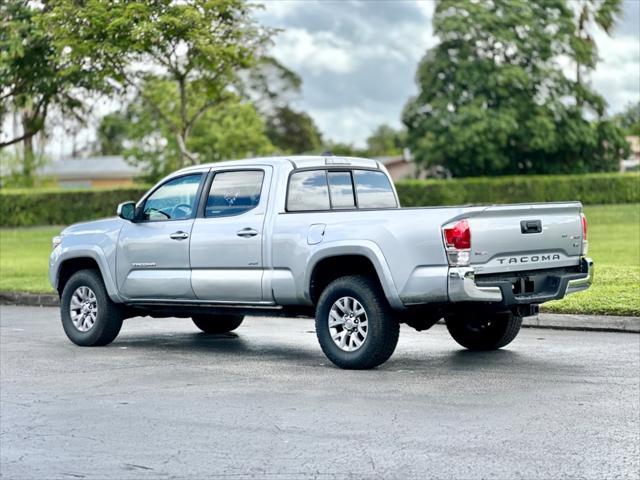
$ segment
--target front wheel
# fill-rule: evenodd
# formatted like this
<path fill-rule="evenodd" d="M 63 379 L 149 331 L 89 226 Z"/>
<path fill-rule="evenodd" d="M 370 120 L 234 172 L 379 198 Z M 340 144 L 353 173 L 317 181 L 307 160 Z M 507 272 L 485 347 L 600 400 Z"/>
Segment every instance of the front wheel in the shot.
<path fill-rule="evenodd" d="M 376 281 L 368 276 L 344 276 L 330 283 L 322 293 L 318 302 L 315 321 L 317 338 L 324 353 L 338 367 L 346 369 L 370 369 L 382 364 L 393 354 L 399 338 L 399 324 L 385 300 L 384 294 Z"/>
<path fill-rule="evenodd" d="M 231 332 L 240 326 L 243 321 L 244 317 L 240 315 L 199 315 L 191 317 L 194 323 L 202 332 L 210 334 L 221 334 Z"/>
<path fill-rule="evenodd" d="M 471 350 L 495 350 L 505 346 L 515 339 L 521 327 L 522 317 L 509 312 L 485 313 L 470 313 L 451 315 L 446 318 L 446 326 L 453 339 L 462 346 Z"/>
<path fill-rule="evenodd" d="M 74 273 L 64 287 L 61 297 L 61 317 L 64 330 L 68 338 L 78 346 L 103 346 L 112 342 L 117 336 L 121 328 L 123 320 L 122 312 L 118 305 L 110 300 L 99 271 L 87 269 Z"/>

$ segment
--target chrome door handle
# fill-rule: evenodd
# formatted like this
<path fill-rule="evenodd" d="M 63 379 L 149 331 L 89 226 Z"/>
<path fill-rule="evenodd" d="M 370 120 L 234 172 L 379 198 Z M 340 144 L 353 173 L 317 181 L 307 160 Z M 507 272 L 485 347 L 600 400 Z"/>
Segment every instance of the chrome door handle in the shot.
<path fill-rule="evenodd" d="M 254 229 L 250 228 L 247 227 L 237 232 L 237 235 L 241 237 L 247 238 L 252 237 L 258 235 L 258 231 Z"/>
<path fill-rule="evenodd" d="M 177 240 L 181 240 L 186 239 L 189 237 L 189 234 L 185 232 L 181 231 L 177 231 L 169 235 L 171 239 Z"/>

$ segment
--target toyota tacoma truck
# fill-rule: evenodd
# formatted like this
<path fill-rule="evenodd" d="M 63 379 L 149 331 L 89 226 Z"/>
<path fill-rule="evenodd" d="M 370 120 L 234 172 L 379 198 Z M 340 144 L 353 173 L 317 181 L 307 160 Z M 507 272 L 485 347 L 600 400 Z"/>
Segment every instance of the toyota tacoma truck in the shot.
<path fill-rule="evenodd" d="M 594 267 L 587 254 L 587 225 L 580 202 L 401 208 L 395 188 L 385 168 L 376 160 L 325 156 L 265 158 L 192 166 L 173 173 L 151 188 L 139 201 L 119 204 L 116 217 L 72 225 L 53 238 L 49 280 L 60 296 L 62 326 L 71 342 L 83 346 L 107 345 L 116 338 L 125 318 L 146 315 L 154 317 L 189 317 L 204 333 L 219 334 L 235 330 L 247 315 L 314 316 L 316 334 L 323 352 L 337 366 L 350 369 L 372 368 L 385 362 L 395 350 L 401 322 L 423 331 L 442 319 L 455 341 L 470 350 L 493 350 L 507 345 L 517 336 L 523 317 L 537 314 L 538 305 L 590 287 Z"/>

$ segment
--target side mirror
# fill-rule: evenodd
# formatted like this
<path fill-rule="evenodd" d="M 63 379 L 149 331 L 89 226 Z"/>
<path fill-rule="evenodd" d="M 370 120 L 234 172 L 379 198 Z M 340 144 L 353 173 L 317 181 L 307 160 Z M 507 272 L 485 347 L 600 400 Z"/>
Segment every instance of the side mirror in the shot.
<path fill-rule="evenodd" d="M 135 217 L 136 206 L 135 202 L 131 201 L 127 201 L 119 204 L 117 208 L 117 216 L 123 219 L 130 221 L 134 221 Z"/>

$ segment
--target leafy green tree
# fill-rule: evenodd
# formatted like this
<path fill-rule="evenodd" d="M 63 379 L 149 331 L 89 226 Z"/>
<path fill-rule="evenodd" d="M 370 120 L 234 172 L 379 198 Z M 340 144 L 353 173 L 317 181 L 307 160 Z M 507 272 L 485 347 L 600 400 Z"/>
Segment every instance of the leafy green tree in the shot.
<path fill-rule="evenodd" d="M 403 130 L 397 130 L 387 125 L 380 125 L 367 139 L 367 156 L 389 156 L 401 154 L 406 142 L 406 132 Z"/>
<path fill-rule="evenodd" d="M 81 95 L 95 88 L 95 76 L 66 58 L 55 46 L 55 39 L 49 27 L 49 11 L 35 2 L 13 0 L 6 2 L 0 2 L 0 124 L 2 124 L 6 115 L 12 113 L 18 117 L 21 130 L 10 137 L 0 134 L 0 149 L 14 145 L 22 144 L 21 174 L 25 185 L 33 184 L 33 175 L 37 160 L 34 151 L 33 138 L 44 129 L 48 113 L 55 107 L 64 114 L 78 116 L 83 113 Z"/>
<path fill-rule="evenodd" d="M 428 52 L 419 64 L 417 75 L 419 93 L 405 105 L 403 120 L 408 129 L 408 142 L 417 161 L 424 166 L 444 165 L 456 176 L 497 175 L 523 173 L 560 173 L 613 170 L 628 148 L 621 131 L 610 122 L 601 118 L 604 112 L 604 100 L 585 85 L 581 86 L 582 105 L 567 103 L 566 98 L 576 98 L 576 83 L 566 78 L 557 62 L 560 55 L 574 57 L 575 33 L 574 13 L 564 0 L 494 0 L 490 2 L 477 2 L 470 0 L 441 0 L 436 3 L 433 26 L 440 43 Z M 600 117 L 594 121 L 586 120 L 582 111 L 587 107 Z"/>
<path fill-rule="evenodd" d="M 336 156 L 342 156 L 359 157 L 366 156 L 366 150 L 355 147 L 353 144 L 348 143 L 338 142 L 328 140 L 323 143 L 323 145 L 321 149 L 322 153 L 329 153 Z"/>
<path fill-rule="evenodd" d="M 178 93 L 174 82 L 156 78 L 148 78 L 143 91 L 126 109 L 125 113 L 114 113 L 104 117 L 98 131 L 116 133 L 100 144 L 109 146 L 115 145 L 117 151 L 136 163 L 144 165 L 145 179 L 154 181 L 180 167 L 181 155 L 180 146 L 167 123 L 145 99 L 152 98 L 159 102 L 171 122 L 180 116 L 178 104 L 164 104 L 161 99 L 165 99 L 169 103 Z M 251 103 L 242 100 L 238 95 L 227 99 L 220 107 L 208 110 L 198 117 L 192 126 L 186 145 L 189 151 L 196 155 L 200 162 L 213 162 L 259 155 L 271 154 L 275 149 L 267 137 L 264 120 Z"/>
<path fill-rule="evenodd" d="M 124 149 L 124 143 L 131 128 L 131 121 L 127 116 L 118 112 L 103 116 L 101 119 L 96 132 L 98 145 L 98 153 L 102 155 L 121 155 Z"/>
<path fill-rule="evenodd" d="M 627 105 L 624 111 L 615 116 L 614 120 L 624 131 L 625 135 L 633 135 L 640 136 L 640 102 L 635 102 L 637 103 Z"/>
<path fill-rule="evenodd" d="M 294 97 L 300 93 L 302 84 L 301 77 L 271 56 L 260 56 L 253 68 L 241 73 L 242 80 L 239 84 L 239 93 L 244 97 L 252 101 L 260 113 L 266 118 L 274 115 L 277 109 L 288 107 Z"/>
<path fill-rule="evenodd" d="M 176 167 L 197 163 L 201 160 L 189 148 L 189 138 L 197 122 L 212 110 L 237 101 L 237 92 L 241 81 L 240 73 L 253 67 L 272 32 L 259 26 L 252 16 L 252 6 L 242 0 L 188 0 L 184 1 L 164 0 L 106 2 L 102 0 L 58 0 L 52 8 L 52 27 L 56 32 L 59 45 L 73 62 L 98 72 L 104 79 L 119 86 L 130 94 L 139 95 L 153 113 L 155 122 L 162 128 L 164 138 L 170 137 L 177 146 L 179 154 Z M 158 78 L 174 85 L 172 97 L 156 94 L 164 89 L 147 87 Z"/>
<path fill-rule="evenodd" d="M 321 134 L 314 121 L 307 113 L 295 110 L 288 105 L 277 107 L 267 116 L 267 128 L 266 133 L 273 145 L 282 153 L 286 153 L 297 154 L 315 152 L 319 150 L 322 143 L 322 139 Z"/>
<path fill-rule="evenodd" d="M 228 102 L 223 109 L 209 110 L 194 127 L 193 133 L 189 140 L 189 147 L 203 159 L 210 162 L 273 154 L 274 148 L 266 134 L 266 126 L 263 119 L 251 103 L 238 99 L 234 102 Z"/>

